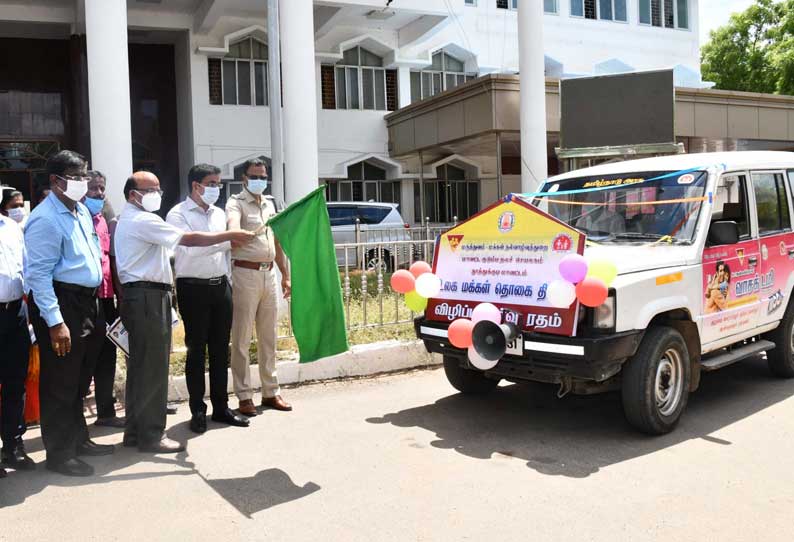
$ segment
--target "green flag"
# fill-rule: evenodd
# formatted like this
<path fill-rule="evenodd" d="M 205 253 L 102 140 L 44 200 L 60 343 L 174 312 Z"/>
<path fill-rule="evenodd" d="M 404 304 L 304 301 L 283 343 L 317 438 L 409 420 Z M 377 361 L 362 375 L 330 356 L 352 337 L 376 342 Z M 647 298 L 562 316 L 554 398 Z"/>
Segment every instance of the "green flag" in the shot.
<path fill-rule="evenodd" d="M 299 201 L 291 205 L 268 222 L 290 262 L 292 290 L 291 314 L 293 331 L 299 348 L 301 362 L 308 362 L 347 351 L 348 347 L 341 287 L 329 217 L 324 196 L 325 187 L 320 187 Z"/>

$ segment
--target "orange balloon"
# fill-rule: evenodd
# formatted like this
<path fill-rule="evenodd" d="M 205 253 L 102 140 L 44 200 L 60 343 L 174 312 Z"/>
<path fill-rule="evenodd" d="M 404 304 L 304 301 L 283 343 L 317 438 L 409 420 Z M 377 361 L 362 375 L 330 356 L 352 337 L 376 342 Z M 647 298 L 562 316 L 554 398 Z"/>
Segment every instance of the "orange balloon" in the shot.
<path fill-rule="evenodd" d="M 576 295 L 579 301 L 584 305 L 590 307 L 597 307 L 604 303 L 608 295 L 608 289 L 605 282 L 602 279 L 594 277 L 587 277 L 576 285 Z"/>
<path fill-rule="evenodd" d="M 426 262 L 422 261 L 415 261 L 410 267 L 410 271 L 412 275 L 416 278 L 425 273 L 431 273 L 432 269 L 430 265 Z"/>
<path fill-rule="evenodd" d="M 397 271 L 391 276 L 390 283 L 392 290 L 398 293 L 405 294 L 413 290 L 415 286 L 415 277 L 408 271 L 403 269 Z"/>
<path fill-rule="evenodd" d="M 472 334 L 474 323 L 468 319 L 460 318 L 452 322 L 448 329 L 448 337 L 451 344 L 458 348 L 466 349 L 472 346 Z"/>

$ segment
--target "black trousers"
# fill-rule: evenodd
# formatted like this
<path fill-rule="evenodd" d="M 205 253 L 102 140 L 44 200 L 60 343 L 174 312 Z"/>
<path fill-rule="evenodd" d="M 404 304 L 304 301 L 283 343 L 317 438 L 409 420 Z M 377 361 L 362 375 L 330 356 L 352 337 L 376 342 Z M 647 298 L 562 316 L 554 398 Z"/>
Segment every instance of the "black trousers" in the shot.
<path fill-rule="evenodd" d="M 95 363 L 105 335 L 104 318 L 97 297 L 56 285 L 54 286 L 62 316 L 71 336 L 71 351 L 64 357 L 57 356 L 52 347 L 49 336 L 49 328 L 43 319 L 31 293 L 29 308 L 40 351 L 40 404 L 42 437 L 48 462 L 58 463 L 75 457 L 77 446 L 88 440 L 89 436 L 83 411 L 83 401 L 88 393 Z"/>
<path fill-rule="evenodd" d="M 130 353 L 129 352 L 126 388 L 126 422 L 125 433 L 128 437 L 137 438 L 139 445 L 146 445 L 158 442 L 164 434 L 166 424 L 168 380 L 172 330 L 171 317 L 171 293 L 160 289 L 125 287 L 123 300 L 120 311 L 123 324 L 128 333 Z"/>
<path fill-rule="evenodd" d="M 19 301 L 7 307 L 0 307 L 0 345 L 2 345 L 2 355 L 0 355 L 0 431 L 2 438 L 3 448 L 10 450 L 22 443 L 22 436 L 26 430 L 26 425 L 24 420 L 25 384 L 28 368 L 30 345 L 30 336 L 25 315 L 19 313 L 23 304 Z"/>
<path fill-rule="evenodd" d="M 97 413 L 98 418 L 107 418 L 116 416 L 115 407 L 114 388 L 116 369 L 116 358 L 117 350 L 115 344 L 105 336 L 96 361 L 93 375 Z M 114 298 L 99 298 L 107 324 L 112 324 L 118 316 Z"/>
<path fill-rule="evenodd" d="M 184 323 L 187 352 L 186 369 L 186 381 L 190 398 L 191 414 L 206 413 L 206 405 L 203 399 L 205 394 L 205 355 L 209 356 L 209 373 L 210 397 L 214 413 L 222 413 L 228 406 L 228 394 L 227 390 L 228 374 L 229 344 L 232 321 L 232 295 L 230 286 L 225 277 L 220 284 L 215 285 L 190 283 L 190 279 L 177 279 L 177 299 L 180 313 Z"/>

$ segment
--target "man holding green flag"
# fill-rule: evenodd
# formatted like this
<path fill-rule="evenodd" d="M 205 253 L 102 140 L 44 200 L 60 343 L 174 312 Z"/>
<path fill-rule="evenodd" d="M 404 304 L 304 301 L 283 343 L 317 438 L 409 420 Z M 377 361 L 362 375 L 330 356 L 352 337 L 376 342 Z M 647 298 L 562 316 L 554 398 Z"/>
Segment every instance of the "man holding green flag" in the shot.
<path fill-rule="evenodd" d="M 268 225 L 274 233 L 282 249 L 290 261 L 292 289 L 291 317 L 293 330 L 299 349 L 301 362 L 309 362 L 347 351 L 348 346 L 340 281 L 328 212 L 324 196 L 325 186 L 315 190 L 268 221 Z"/>

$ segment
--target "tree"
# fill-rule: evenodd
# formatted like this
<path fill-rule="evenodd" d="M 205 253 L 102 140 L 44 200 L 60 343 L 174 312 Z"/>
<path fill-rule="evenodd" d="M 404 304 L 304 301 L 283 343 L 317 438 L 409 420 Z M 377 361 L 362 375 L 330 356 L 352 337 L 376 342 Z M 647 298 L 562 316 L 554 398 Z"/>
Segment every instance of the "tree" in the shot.
<path fill-rule="evenodd" d="M 759 0 L 742 13 L 732 15 L 729 24 L 711 32 L 709 42 L 702 47 L 702 60 L 701 69 L 705 80 L 713 81 L 719 89 L 769 93 L 794 94 L 794 0 Z"/>

